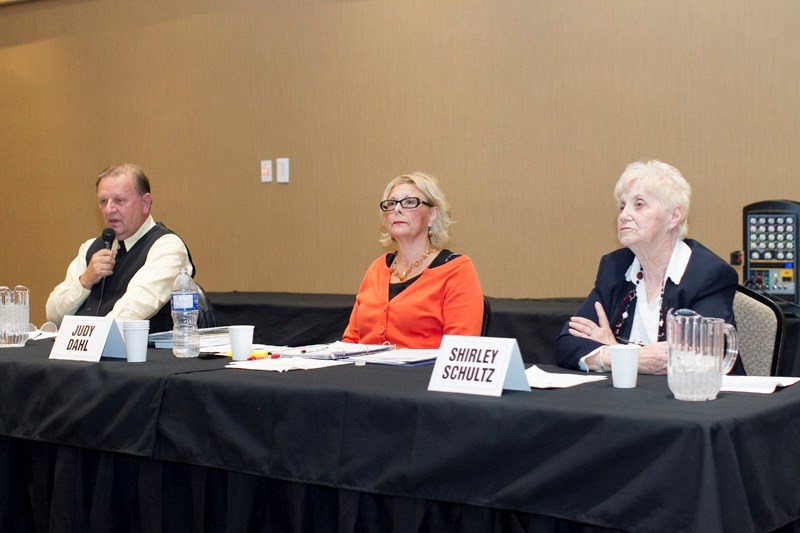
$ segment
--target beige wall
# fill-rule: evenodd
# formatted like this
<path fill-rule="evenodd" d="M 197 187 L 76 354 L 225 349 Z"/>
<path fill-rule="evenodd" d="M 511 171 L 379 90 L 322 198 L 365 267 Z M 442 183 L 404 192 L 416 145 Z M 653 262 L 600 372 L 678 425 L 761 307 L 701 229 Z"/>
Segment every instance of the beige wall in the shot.
<path fill-rule="evenodd" d="M 474 258 L 487 295 L 499 297 L 582 296 L 590 289 L 599 255 L 616 247 L 611 187 L 626 163 L 639 158 L 661 158 L 679 167 L 695 187 L 689 232 L 723 256 L 741 247 L 741 209 L 746 203 L 773 198 L 800 199 L 796 170 L 800 167 L 800 4 L 794 0 L 615 1 L 543 0 L 41 0 L 0 7 L 0 183 L 2 187 L 0 284 L 26 283 L 33 291 L 32 320 L 42 322 L 44 302 L 83 240 L 102 230 L 93 190 L 94 175 L 109 163 L 129 160 L 142 164 L 154 183 L 155 216 L 185 237 L 199 266 L 198 280 L 210 291 L 282 291 L 354 293 L 367 264 L 380 253 L 377 203 L 386 181 L 401 172 L 422 169 L 439 175 L 455 209 L 452 248 Z M 260 159 L 291 158 L 291 185 L 259 184 Z"/>

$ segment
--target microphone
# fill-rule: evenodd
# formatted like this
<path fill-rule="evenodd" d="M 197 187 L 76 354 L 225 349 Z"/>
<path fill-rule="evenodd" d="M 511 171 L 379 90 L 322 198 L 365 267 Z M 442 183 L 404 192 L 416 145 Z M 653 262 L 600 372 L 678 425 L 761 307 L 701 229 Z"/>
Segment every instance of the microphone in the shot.
<path fill-rule="evenodd" d="M 112 245 L 116 234 L 114 228 L 107 227 L 102 231 L 101 235 L 101 239 L 103 242 L 105 250 L 111 250 Z M 106 277 L 101 280 L 100 297 L 96 314 L 98 317 L 103 300 Z"/>
<path fill-rule="evenodd" d="M 110 250 L 116 234 L 114 229 L 108 227 L 103 230 L 101 234 L 101 238 L 104 244 L 105 249 Z"/>

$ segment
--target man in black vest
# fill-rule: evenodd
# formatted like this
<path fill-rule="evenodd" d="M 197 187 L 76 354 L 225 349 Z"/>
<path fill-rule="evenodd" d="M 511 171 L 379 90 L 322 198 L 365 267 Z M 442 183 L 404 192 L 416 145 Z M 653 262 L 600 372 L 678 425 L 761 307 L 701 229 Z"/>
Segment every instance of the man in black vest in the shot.
<path fill-rule="evenodd" d="M 68 267 L 66 278 L 51 292 L 46 305 L 47 319 L 60 324 L 65 315 L 111 316 L 121 320 L 130 319 L 151 319 L 150 332 L 172 329 L 169 302 L 172 283 L 181 267 L 186 266 L 193 277 L 194 266 L 187 248 L 181 239 L 162 224 L 155 222 L 150 214 L 152 199 L 149 180 L 139 166 L 127 162 L 107 168 L 97 177 L 96 186 L 99 204 L 106 226 L 114 230 L 115 236 L 111 249 L 107 249 L 101 237 L 90 239 L 81 245 L 77 256 Z"/>

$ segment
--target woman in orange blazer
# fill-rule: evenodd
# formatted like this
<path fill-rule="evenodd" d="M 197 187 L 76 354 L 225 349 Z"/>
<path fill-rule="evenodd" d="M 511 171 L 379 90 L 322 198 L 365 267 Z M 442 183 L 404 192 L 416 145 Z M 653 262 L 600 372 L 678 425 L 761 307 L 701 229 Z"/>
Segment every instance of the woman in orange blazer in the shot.
<path fill-rule="evenodd" d="M 343 336 L 345 342 L 368 344 L 392 344 L 400 348 L 438 348 L 443 334 L 480 335 L 484 309 L 483 295 L 477 273 L 470 259 L 444 248 L 448 240 L 448 229 L 451 222 L 448 204 L 435 176 L 420 171 L 394 178 L 386 187 L 380 207 L 385 231 L 381 236 L 383 246 L 396 245 L 396 251 L 384 254 L 374 261 L 363 278 L 349 322 Z"/>

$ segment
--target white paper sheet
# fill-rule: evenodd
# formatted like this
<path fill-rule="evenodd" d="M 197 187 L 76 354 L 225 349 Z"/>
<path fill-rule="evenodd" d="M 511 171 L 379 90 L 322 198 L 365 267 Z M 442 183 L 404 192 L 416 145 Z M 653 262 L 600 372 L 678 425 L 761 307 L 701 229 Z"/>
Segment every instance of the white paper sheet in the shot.
<path fill-rule="evenodd" d="M 774 393 L 777 387 L 783 387 L 790 386 L 800 381 L 800 377 L 759 376 L 735 376 L 725 375 L 723 378 L 721 391 L 732 392 L 744 392 L 766 394 Z"/>
<path fill-rule="evenodd" d="M 607 375 L 587 374 L 576 374 L 548 373 L 534 365 L 525 371 L 528 382 L 531 387 L 543 389 L 548 388 L 565 388 L 592 382 L 605 380 L 609 379 Z"/>
<path fill-rule="evenodd" d="M 38 329 L 29 332 L 29 340 L 37 340 L 55 338 L 58 333 L 56 332 L 44 332 Z"/>

